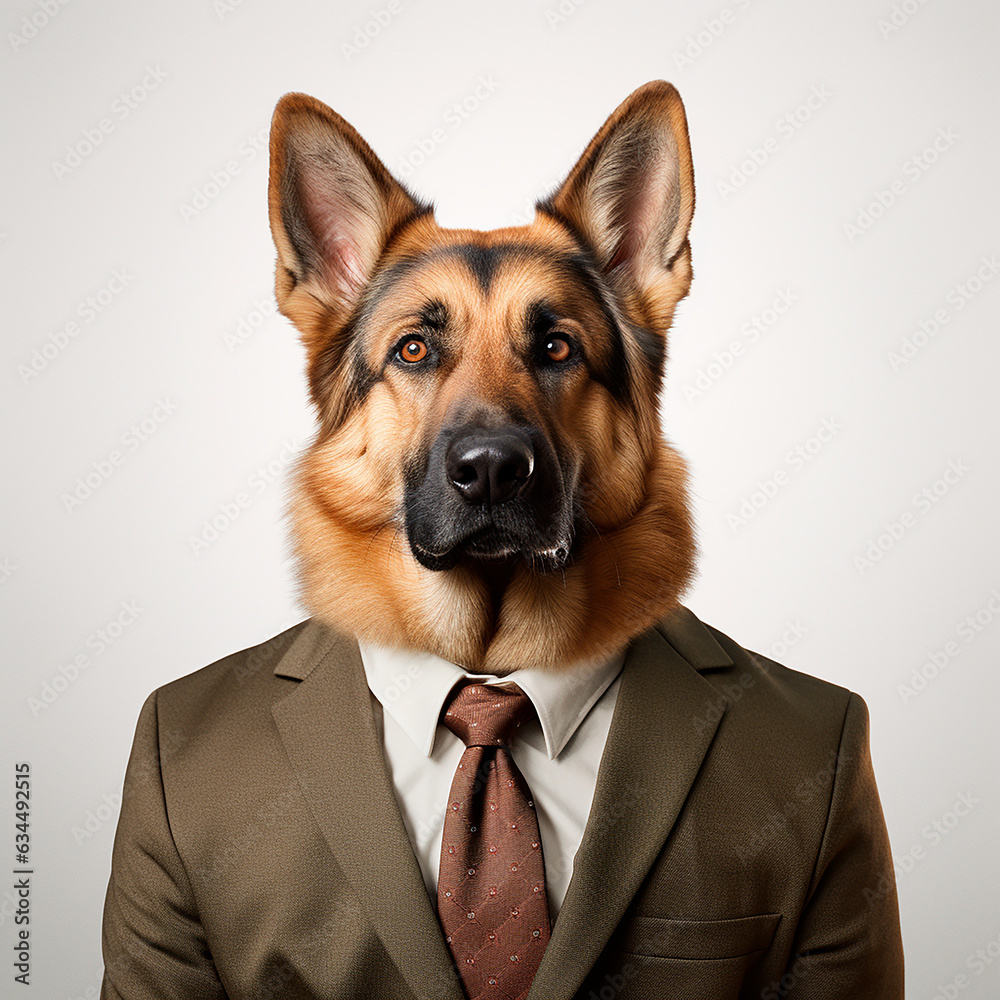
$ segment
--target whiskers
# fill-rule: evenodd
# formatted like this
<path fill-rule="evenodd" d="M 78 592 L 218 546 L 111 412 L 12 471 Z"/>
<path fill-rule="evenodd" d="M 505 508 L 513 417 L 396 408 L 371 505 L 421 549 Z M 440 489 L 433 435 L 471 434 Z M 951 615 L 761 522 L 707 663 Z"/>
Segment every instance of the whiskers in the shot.
<path fill-rule="evenodd" d="M 621 589 L 620 571 L 616 552 L 605 539 L 585 510 L 581 507 L 578 511 L 579 516 L 586 521 L 597 536 L 603 546 L 612 550 L 616 572 L 617 586 Z"/>
<path fill-rule="evenodd" d="M 386 557 L 386 563 L 388 564 L 396 549 L 397 540 L 403 530 L 404 526 L 397 517 L 391 523 L 379 525 L 371 532 L 365 552 L 366 559 L 368 559 L 371 547 L 375 540 L 384 532 L 390 528 L 394 530 L 387 546 Z M 401 555 L 405 552 L 402 544 L 398 550 Z"/>

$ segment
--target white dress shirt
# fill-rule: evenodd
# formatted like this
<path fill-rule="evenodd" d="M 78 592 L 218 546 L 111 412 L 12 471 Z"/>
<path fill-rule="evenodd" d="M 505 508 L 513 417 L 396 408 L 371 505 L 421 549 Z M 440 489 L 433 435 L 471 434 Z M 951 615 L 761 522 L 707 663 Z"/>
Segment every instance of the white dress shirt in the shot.
<path fill-rule="evenodd" d="M 576 664 L 558 673 L 521 668 L 501 678 L 494 675 L 472 673 L 434 654 L 358 642 L 373 703 L 374 714 L 399 807 L 431 900 L 436 905 L 443 823 L 452 782 L 466 745 L 437 719 L 456 682 L 466 677 L 483 683 L 518 684 L 534 705 L 538 717 L 521 726 L 509 748 L 532 793 L 541 837 L 550 919 L 554 922 L 572 874 L 573 859 L 580 844 L 594 795 L 596 780 L 616 700 L 624 652 L 609 659 Z"/>

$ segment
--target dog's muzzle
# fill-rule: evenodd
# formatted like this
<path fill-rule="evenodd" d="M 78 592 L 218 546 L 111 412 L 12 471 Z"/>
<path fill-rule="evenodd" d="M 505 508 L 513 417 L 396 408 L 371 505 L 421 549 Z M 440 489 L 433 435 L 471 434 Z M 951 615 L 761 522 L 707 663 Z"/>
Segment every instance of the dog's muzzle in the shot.
<path fill-rule="evenodd" d="M 431 447 L 424 470 L 411 470 L 407 478 L 405 506 L 407 535 L 414 557 L 428 569 L 448 569 L 462 559 L 497 559 L 520 555 L 541 571 L 555 570 L 568 562 L 573 536 L 572 504 L 567 479 L 552 446 L 543 432 L 525 425 L 486 426 L 466 424 L 441 431 Z"/>

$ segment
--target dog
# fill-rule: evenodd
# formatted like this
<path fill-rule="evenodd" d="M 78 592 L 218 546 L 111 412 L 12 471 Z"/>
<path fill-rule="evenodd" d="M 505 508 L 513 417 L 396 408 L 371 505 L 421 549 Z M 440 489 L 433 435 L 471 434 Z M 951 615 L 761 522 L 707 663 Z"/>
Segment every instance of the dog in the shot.
<path fill-rule="evenodd" d="M 322 102 L 302 94 L 287 94 L 276 107 L 272 126 L 269 216 L 277 253 L 275 292 L 279 309 L 301 333 L 319 430 L 296 470 L 290 510 L 303 601 L 314 616 L 362 640 L 427 650 L 476 670 L 502 675 L 527 661 L 544 669 L 611 654 L 671 610 L 693 578 L 696 552 L 685 462 L 663 436 L 658 413 L 669 331 L 677 303 L 688 293 L 692 272 L 688 231 L 694 208 L 694 176 L 684 106 L 674 86 L 656 80 L 631 93 L 594 137 L 562 185 L 538 203 L 532 224 L 487 231 L 442 228 L 431 207 L 395 180 L 355 129 Z"/>
<path fill-rule="evenodd" d="M 318 431 L 293 472 L 288 510 L 306 622 L 155 689 L 141 708 L 123 794 L 104 915 L 102 999 L 213 997 L 508 997 L 579 1000 L 597 995 L 902 999 L 903 959 L 892 859 L 868 748 L 868 710 L 859 695 L 752 653 L 678 603 L 693 578 L 697 555 L 686 463 L 664 437 L 659 410 L 673 312 L 690 288 L 694 177 L 684 105 L 672 84 L 653 80 L 621 102 L 529 224 L 486 231 L 440 228 L 429 205 L 392 176 L 360 135 L 327 105 L 300 93 L 282 97 L 272 119 L 268 208 L 276 250 L 276 303 L 301 334 Z M 534 705 L 507 758 L 486 712 L 476 738 L 456 735 L 453 707 L 467 690 L 482 699 L 491 683 Z M 456 791 L 470 749 L 496 770 L 479 794 Z M 520 779 L 497 777 L 517 752 L 524 767 L 522 798 L 489 817 Z M 477 804 L 485 820 L 470 820 L 455 797 Z"/>

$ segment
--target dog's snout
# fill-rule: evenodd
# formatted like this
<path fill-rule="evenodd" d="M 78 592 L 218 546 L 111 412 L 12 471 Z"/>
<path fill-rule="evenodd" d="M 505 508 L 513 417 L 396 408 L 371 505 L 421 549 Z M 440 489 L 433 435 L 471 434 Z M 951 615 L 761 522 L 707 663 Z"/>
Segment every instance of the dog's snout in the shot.
<path fill-rule="evenodd" d="M 460 435 L 453 440 L 446 453 L 445 468 L 447 477 L 462 497 L 470 503 L 500 503 L 517 495 L 532 475 L 534 468 L 534 450 L 530 442 L 515 432 L 478 431 Z"/>
<path fill-rule="evenodd" d="M 406 473 L 406 530 L 414 556 L 426 569 L 441 570 L 452 568 L 460 560 L 487 560 L 523 558 L 542 571 L 564 564 L 573 535 L 573 504 L 556 451 L 540 427 L 526 422 L 478 414 L 444 426 L 432 443 L 423 469 L 412 467 Z"/>

